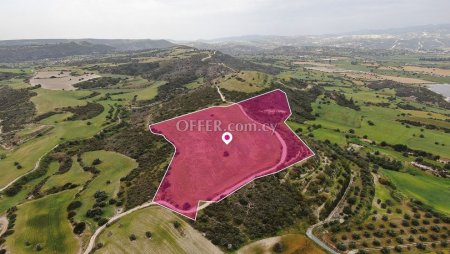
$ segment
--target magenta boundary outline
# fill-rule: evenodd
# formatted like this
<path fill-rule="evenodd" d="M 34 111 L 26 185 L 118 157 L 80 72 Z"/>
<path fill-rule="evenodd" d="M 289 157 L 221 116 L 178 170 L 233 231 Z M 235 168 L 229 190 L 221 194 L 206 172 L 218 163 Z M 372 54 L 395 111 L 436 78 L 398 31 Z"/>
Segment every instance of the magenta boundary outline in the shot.
<path fill-rule="evenodd" d="M 163 178 L 162 178 L 153 198 L 151 202 L 170 210 L 191 220 L 197 221 L 196 220 L 199 211 L 200 203 L 202 202 L 217 203 L 221 201 L 255 180 L 264 177 L 279 173 L 294 165 L 302 162 L 316 155 L 312 149 L 298 136 L 286 122 L 290 117 L 292 115 L 292 111 L 289 103 L 289 99 L 287 95 L 283 90 L 279 89 L 275 89 L 268 92 L 263 93 L 246 99 L 238 102 L 234 102 L 229 105 L 225 105 L 213 106 L 202 109 L 168 119 L 156 123 L 150 124 L 148 126 L 151 133 L 156 135 L 163 136 L 165 140 L 169 142 L 173 146 L 175 150 L 164 174 Z M 312 153 L 311 155 L 306 157 L 299 161 L 292 163 L 285 167 L 275 172 L 259 176 L 254 178 L 231 192 L 223 197 L 219 200 L 215 201 L 199 200 L 197 206 L 196 211 L 195 218 L 192 218 L 175 210 L 172 208 L 160 203 L 156 202 L 155 201 L 156 196 L 168 172 L 176 153 L 176 146 L 162 134 L 153 132 L 151 129 L 151 126 L 169 121 L 175 119 L 206 110 L 213 108 L 226 108 L 249 100 L 271 93 L 276 91 L 280 91 L 284 94 L 288 103 L 289 113 L 284 123 L 295 135 Z"/>

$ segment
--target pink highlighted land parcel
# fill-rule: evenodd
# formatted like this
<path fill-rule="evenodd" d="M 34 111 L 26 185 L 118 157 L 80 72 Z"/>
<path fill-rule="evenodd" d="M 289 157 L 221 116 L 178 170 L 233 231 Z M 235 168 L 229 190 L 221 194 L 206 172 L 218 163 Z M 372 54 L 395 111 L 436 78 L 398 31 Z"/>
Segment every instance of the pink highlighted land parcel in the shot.
<path fill-rule="evenodd" d="M 217 202 L 257 178 L 276 173 L 315 154 L 296 135 L 285 123 L 291 113 L 286 95 L 282 90 L 275 90 L 268 93 L 261 95 L 227 106 L 212 107 L 154 124 L 150 125 L 150 130 L 154 133 L 164 136 L 175 148 L 175 153 L 155 196 L 153 201 L 187 217 L 192 219 L 196 218 L 199 202 L 205 201 Z M 225 132 L 231 133 L 231 137 L 222 137 Z M 232 138 L 230 142 L 227 138 Z"/>

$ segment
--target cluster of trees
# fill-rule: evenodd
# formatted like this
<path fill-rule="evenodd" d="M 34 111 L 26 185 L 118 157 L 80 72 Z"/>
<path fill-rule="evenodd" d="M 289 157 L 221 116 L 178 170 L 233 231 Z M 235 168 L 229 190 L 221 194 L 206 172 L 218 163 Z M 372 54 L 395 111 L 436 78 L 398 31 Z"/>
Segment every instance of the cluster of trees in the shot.
<path fill-rule="evenodd" d="M 420 127 L 424 127 L 427 129 L 443 130 L 444 132 L 449 133 L 450 133 L 450 128 L 448 128 L 441 126 L 437 126 L 433 124 L 418 122 L 420 121 L 415 121 L 404 119 L 398 119 L 400 120 L 396 120 L 404 124 L 408 124 L 414 126 Z"/>
<path fill-rule="evenodd" d="M 2 132 L 5 133 L 21 129 L 23 125 L 28 123 L 32 121 L 36 110 L 34 104 L 29 99 L 37 94 L 30 89 L 14 89 L 8 86 L 0 86 L 0 119 L 2 119 L 1 125 L 2 127 Z"/>
<path fill-rule="evenodd" d="M 278 231 L 295 223 L 297 220 L 302 218 L 308 220 L 316 221 L 312 210 L 309 206 L 307 201 L 303 198 L 300 190 L 296 188 L 289 182 L 280 183 L 280 175 L 276 175 L 258 179 L 253 183 L 244 187 L 238 192 L 216 204 L 211 205 L 206 209 L 200 212 L 196 222 L 191 224 L 201 232 L 205 233 L 207 238 L 217 245 L 227 249 L 238 249 L 245 241 L 245 239 L 255 239 L 267 237 L 275 235 Z"/>
<path fill-rule="evenodd" d="M 100 77 L 98 78 L 92 79 L 81 82 L 73 85 L 75 87 L 82 89 L 105 88 L 107 88 L 111 86 L 117 85 L 122 79 L 123 78 L 105 77 Z M 83 98 L 91 98 L 97 96 L 96 92 L 94 92 L 89 95 Z"/>
<path fill-rule="evenodd" d="M 274 84 L 274 88 L 278 88 L 282 89 L 287 95 L 289 99 L 289 103 L 292 111 L 292 115 L 291 117 L 294 121 L 302 123 L 308 120 L 314 120 L 315 116 L 312 113 L 313 110 L 311 105 L 324 91 L 323 87 L 318 86 L 314 86 L 310 89 L 306 90 L 298 90 L 288 89 L 278 84 Z M 293 86 L 298 85 L 298 81 L 288 81 L 284 83 L 288 86 Z M 293 82 L 292 84 L 289 82 Z"/>
<path fill-rule="evenodd" d="M 28 183 L 35 179 L 39 178 L 45 175 L 46 174 L 50 164 L 53 160 L 53 158 L 49 155 L 45 155 L 41 160 L 38 168 L 32 172 L 23 176 L 20 178 L 4 191 L 4 194 L 11 197 L 14 196 L 21 191 L 23 186 Z"/>
<path fill-rule="evenodd" d="M 352 98 L 348 99 L 347 99 L 343 93 L 335 91 L 328 91 L 324 94 L 328 97 L 333 100 L 335 100 L 338 105 L 349 108 L 359 111 L 360 109 L 361 108 L 357 105 L 355 103 Z"/>
<path fill-rule="evenodd" d="M 430 90 L 425 87 L 421 87 L 404 85 L 400 83 L 388 80 L 381 81 L 375 81 L 368 84 L 368 87 L 375 90 L 380 90 L 386 88 L 396 89 L 396 96 L 403 97 L 409 97 L 414 96 L 417 100 L 417 101 L 426 103 L 435 104 L 441 107 L 446 109 L 450 109 L 450 103 L 446 101 L 444 96 L 436 93 Z"/>
<path fill-rule="evenodd" d="M 8 209 L 6 214 L 8 222 L 7 229 L 4 234 L 0 236 L 0 246 L 1 246 L 5 243 L 6 239 L 6 237 L 13 234 L 14 232 L 14 228 L 17 216 L 16 212 L 18 207 L 14 206 Z M 0 249 L 0 253 L 5 253 L 7 252 L 3 249 Z"/>
<path fill-rule="evenodd" d="M 69 121 L 80 120 L 85 120 L 93 118 L 97 116 L 103 112 L 104 108 L 101 104 L 89 102 L 87 104 L 83 106 L 71 107 L 61 108 L 62 111 L 66 111 L 74 114 L 68 118 Z"/>
<path fill-rule="evenodd" d="M 371 154 L 367 154 L 367 159 L 368 157 L 369 161 L 383 168 L 391 170 L 398 171 L 403 168 L 403 165 L 401 161 L 396 160 L 385 157 L 373 155 Z"/>

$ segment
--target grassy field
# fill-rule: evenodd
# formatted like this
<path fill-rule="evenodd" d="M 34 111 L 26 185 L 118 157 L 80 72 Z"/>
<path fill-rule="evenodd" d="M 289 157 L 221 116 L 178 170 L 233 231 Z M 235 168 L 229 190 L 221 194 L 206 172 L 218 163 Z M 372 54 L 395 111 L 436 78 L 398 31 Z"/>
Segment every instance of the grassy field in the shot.
<path fill-rule="evenodd" d="M 85 215 L 87 210 L 91 208 L 94 205 L 95 201 L 94 195 L 96 191 L 101 190 L 106 192 L 109 198 L 113 198 L 119 190 L 120 184 L 120 178 L 125 176 L 133 169 L 137 167 L 137 163 L 135 161 L 124 155 L 108 151 L 94 151 L 83 154 L 82 157 L 83 162 L 87 165 L 91 165 L 94 160 L 98 158 L 103 162 L 96 166 L 101 172 L 88 186 L 81 194 L 80 199 L 84 205 L 77 211 L 76 219 L 81 220 L 89 219 Z M 104 217 L 112 217 L 115 213 L 114 206 L 104 208 Z M 87 220 L 90 224 L 91 228 L 95 228 L 96 224 L 91 220 Z"/>
<path fill-rule="evenodd" d="M 437 210 L 450 215 L 450 181 L 446 179 L 434 177 L 426 174 L 417 170 L 415 171 L 416 175 L 413 175 L 406 173 L 387 170 L 382 170 L 382 174 L 392 181 L 401 192 L 408 196 L 421 201 Z"/>
<path fill-rule="evenodd" d="M 265 88 L 271 83 L 272 77 L 266 74 L 260 72 L 252 71 L 244 71 L 237 74 L 233 74 L 225 76 L 225 78 L 220 78 L 218 81 L 220 87 L 231 91 L 252 92 L 256 92 L 261 90 Z"/>
<path fill-rule="evenodd" d="M 119 221 L 107 228 L 100 236 L 98 241 L 104 244 L 103 248 L 96 252 L 101 253 L 115 254 L 124 253 L 196 253 L 220 253 L 222 252 L 188 224 L 167 209 L 157 206 L 143 209 L 124 217 Z M 138 238 L 133 242 L 129 238 L 132 233 Z M 145 234 L 148 231 L 152 233 L 151 239 L 147 238 Z M 173 225 L 176 220 L 181 225 L 177 228 Z"/>
<path fill-rule="evenodd" d="M 63 121 L 56 123 L 47 119 L 42 121 L 42 123 L 54 125 L 54 128 L 41 137 L 38 137 L 29 141 L 6 153 L 6 159 L 0 161 L 0 186 L 4 186 L 17 177 L 33 169 L 39 158 L 51 150 L 56 145 L 66 140 L 70 140 L 86 138 L 93 136 L 104 127 L 103 124 L 106 120 L 107 110 L 104 110 L 101 114 L 91 119 L 82 121 Z M 14 162 L 19 162 L 23 168 L 19 170 L 14 166 Z M 106 101 L 101 101 L 102 105 L 107 109 L 110 102 Z M 56 115 L 51 117 L 52 120 L 58 119 L 64 116 L 62 115 Z M 87 125 L 88 120 L 91 124 Z"/>
<path fill-rule="evenodd" d="M 283 251 L 278 253 L 289 254 L 326 254 L 322 249 L 315 245 L 315 243 L 309 239 L 304 235 L 296 234 L 290 234 L 279 237 L 276 237 L 265 239 L 255 242 L 243 247 L 237 251 L 237 254 L 268 254 L 275 253 L 272 248 L 277 243 L 281 243 L 283 247 Z"/>
<path fill-rule="evenodd" d="M 396 120 L 402 119 L 399 115 L 399 110 L 390 107 L 362 106 L 360 111 L 337 105 L 333 100 L 328 104 L 319 104 L 318 101 L 313 104 L 314 113 L 319 115 L 315 121 L 306 121 L 306 125 L 319 124 L 323 127 L 312 132 L 321 140 L 328 139 L 339 144 L 344 144 L 342 139 L 349 130 L 353 129 L 358 136 L 362 136 L 367 135 L 369 139 L 378 142 L 385 141 L 391 144 L 404 144 L 411 148 L 430 152 L 439 155 L 444 158 L 450 157 L 449 153 L 445 151 L 441 145 L 436 145 L 437 140 L 441 144 L 450 145 L 450 136 L 442 131 L 425 129 L 419 127 L 411 126 L 407 128 Z M 432 121 L 426 117 L 436 116 L 445 117 L 441 114 L 431 114 L 431 116 L 423 113 L 417 113 L 414 119 L 426 122 Z M 364 92 L 359 101 L 366 97 L 373 99 L 377 97 L 370 97 Z M 345 96 L 352 97 L 355 93 L 347 92 Z M 369 125 L 368 121 L 374 122 L 373 126 Z M 339 129 L 341 133 L 334 131 Z M 443 121 L 441 124 L 447 124 Z M 424 137 L 420 137 L 421 133 Z M 342 138 L 338 137 L 341 134 Z"/>
<path fill-rule="evenodd" d="M 21 191 L 13 197 L 9 197 L 5 195 L 4 196 L 0 196 L 0 214 L 7 210 L 9 208 L 17 204 L 25 201 L 25 200 L 28 196 L 28 194 L 43 178 L 48 177 L 52 175 L 57 171 L 59 167 L 59 163 L 55 162 L 52 162 L 49 166 L 49 168 L 47 172 L 43 177 L 36 179 L 33 180 L 27 184 L 23 186 Z"/>
<path fill-rule="evenodd" d="M 165 84 L 165 82 L 157 82 L 155 83 L 142 89 L 137 90 L 125 93 L 124 94 L 114 95 L 110 96 L 114 99 L 120 99 L 118 98 L 124 99 L 128 101 L 131 101 L 135 95 L 137 100 L 149 100 L 154 98 L 158 93 L 158 87 Z"/>
<path fill-rule="evenodd" d="M 36 253 L 36 246 L 39 244 L 43 249 L 38 253 L 78 253 L 80 245 L 76 237 L 73 235 L 71 226 L 67 218 L 66 208 L 75 194 L 74 190 L 48 196 L 44 198 L 29 202 L 23 205 L 18 206 L 14 237 L 9 237 L 6 243 L 9 250 L 13 253 Z"/>
<path fill-rule="evenodd" d="M 14 89 L 18 89 L 27 88 L 31 86 L 22 79 L 9 79 L 11 80 L 6 80 L 0 81 L 0 86 L 5 85 L 7 85 Z"/>
<path fill-rule="evenodd" d="M 189 89 L 194 89 L 200 87 L 203 83 L 203 78 L 200 78 L 192 82 L 185 85 L 184 86 Z"/>
<path fill-rule="evenodd" d="M 86 101 L 79 99 L 90 94 L 90 91 L 72 91 L 54 90 L 40 89 L 36 89 L 37 95 L 31 98 L 31 101 L 36 105 L 37 115 L 47 112 L 55 110 L 57 108 L 72 106 L 72 107 L 77 106 L 81 106 L 86 105 Z"/>
<path fill-rule="evenodd" d="M 53 187 L 63 186 L 64 184 L 69 183 L 81 185 L 91 178 L 91 174 L 89 172 L 85 172 L 77 161 L 75 156 L 71 158 L 73 162 L 72 166 L 69 171 L 63 174 L 57 174 L 53 175 L 47 180 L 45 184 L 42 188 L 42 191 L 45 191 Z"/>

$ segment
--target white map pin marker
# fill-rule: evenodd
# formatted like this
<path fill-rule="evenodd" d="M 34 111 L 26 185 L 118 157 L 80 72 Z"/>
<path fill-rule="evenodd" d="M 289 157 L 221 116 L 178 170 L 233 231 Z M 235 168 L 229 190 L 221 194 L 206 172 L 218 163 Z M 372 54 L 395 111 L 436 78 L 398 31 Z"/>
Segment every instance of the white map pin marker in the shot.
<path fill-rule="evenodd" d="M 224 132 L 222 136 L 222 141 L 227 145 L 231 142 L 233 138 L 232 134 L 228 132 Z"/>

